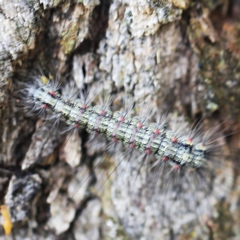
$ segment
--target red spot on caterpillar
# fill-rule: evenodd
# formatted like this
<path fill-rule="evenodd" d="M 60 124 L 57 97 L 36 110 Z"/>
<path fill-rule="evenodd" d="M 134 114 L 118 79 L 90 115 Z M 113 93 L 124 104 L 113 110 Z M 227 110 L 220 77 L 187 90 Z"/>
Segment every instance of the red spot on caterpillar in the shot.
<path fill-rule="evenodd" d="M 179 140 L 175 137 L 174 137 L 170 140 L 174 143 L 177 143 L 178 141 Z"/>
<path fill-rule="evenodd" d="M 189 138 L 186 139 L 186 143 L 189 145 L 192 145 L 193 141 L 193 139 L 189 137 Z"/>
<path fill-rule="evenodd" d="M 180 165 L 176 165 L 172 168 L 175 170 L 179 170 L 180 169 Z"/>
<path fill-rule="evenodd" d="M 132 149 L 136 148 L 135 147 L 135 146 L 132 142 L 130 145 L 131 150 Z"/>
<path fill-rule="evenodd" d="M 56 92 L 52 90 L 50 90 L 49 93 L 52 97 L 56 97 Z"/>
<path fill-rule="evenodd" d="M 42 108 L 44 109 L 48 109 L 49 108 L 47 104 L 43 103 L 45 104 L 42 104 Z"/>
<path fill-rule="evenodd" d="M 152 152 L 148 146 L 147 149 L 145 151 L 146 154 L 149 155 L 152 153 Z"/>
<path fill-rule="evenodd" d="M 80 127 L 79 123 L 75 123 L 74 127 L 77 128 L 79 128 Z"/>
<path fill-rule="evenodd" d="M 87 109 L 87 105 L 85 104 L 84 104 L 80 107 L 85 110 Z"/>
<path fill-rule="evenodd" d="M 118 140 L 114 135 L 113 140 L 113 142 L 117 143 L 118 141 Z"/>
<path fill-rule="evenodd" d="M 154 131 L 154 135 L 155 134 L 159 135 L 161 133 L 159 129 L 155 129 Z"/>
<path fill-rule="evenodd" d="M 100 115 L 106 115 L 106 111 L 102 110 L 101 109 Z"/>
<path fill-rule="evenodd" d="M 168 161 L 169 159 L 169 158 L 165 156 L 161 159 L 164 161 Z"/>
<path fill-rule="evenodd" d="M 137 123 L 137 128 L 142 128 L 143 126 L 144 125 L 140 122 Z"/>
<path fill-rule="evenodd" d="M 121 117 L 119 117 L 118 121 L 123 122 L 125 121 L 125 119 L 122 115 Z"/>

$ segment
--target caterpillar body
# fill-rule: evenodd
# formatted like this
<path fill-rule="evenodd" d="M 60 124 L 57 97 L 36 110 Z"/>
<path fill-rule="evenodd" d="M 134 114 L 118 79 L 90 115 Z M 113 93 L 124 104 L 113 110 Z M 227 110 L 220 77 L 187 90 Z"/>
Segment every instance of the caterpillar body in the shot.
<path fill-rule="evenodd" d="M 97 105 L 93 107 L 87 104 L 83 99 L 71 100 L 60 95 L 54 88 L 54 84 L 48 83 L 47 85 L 37 86 L 32 86 L 23 90 L 30 99 L 31 97 L 34 104 L 34 110 L 43 111 L 41 110 L 50 108 L 57 116 L 60 115 L 65 120 L 66 124 L 75 128 L 81 127 L 92 133 L 98 133 L 106 135 L 111 140 L 114 142 L 120 141 L 131 148 L 136 148 L 148 155 L 152 154 L 162 161 L 169 161 L 171 165 L 175 165 L 180 167 L 184 167 L 197 169 L 202 167 L 208 160 L 210 153 L 208 144 L 204 136 L 197 136 L 194 138 L 198 129 L 194 129 L 184 133 L 176 133 L 168 128 L 168 125 L 166 120 L 160 123 L 148 123 L 145 118 L 137 117 L 132 118 L 128 116 L 128 112 L 120 111 L 113 113 L 104 106 Z"/>

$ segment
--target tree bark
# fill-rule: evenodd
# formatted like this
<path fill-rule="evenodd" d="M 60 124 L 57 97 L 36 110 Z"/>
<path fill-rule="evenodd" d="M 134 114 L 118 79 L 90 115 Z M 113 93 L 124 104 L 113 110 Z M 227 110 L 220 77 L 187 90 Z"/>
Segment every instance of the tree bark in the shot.
<path fill-rule="evenodd" d="M 208 0 L 197 1 L 189 0 L 136 0 L 130 1 L 122 0 L 44 1 L 24 0 L 0 1 L 0 27 L 1 121 L 0 130 L 2 138 L 0 150 L 2 174 L 0 178 L 1 203 L 6 205 L 9 209 L 14 228 L 9 239 L 139 239 L 209 239 L 235 239 L 239 237 L 240 222 L 237 155 L 239 147 L 239 116 L 240 102 L 239 19 L 240 5 L 238 1 Z M 125 149 L 119 148 L 107 150 L 108 142 L 102 135 L 95 141 L 89 141 L 89 134 L 83 129 L 78 132 L 63 134 L 66 127 L 62 124 L 54 125 L 44 117 L 32 116 L 23 109 L 22 105 L 26 105 L 26 99 L 18 99 L 18 93 L 22 87 L 21 82 L 31 83 L 33 78 L 38 78 L 44 74 L 48 77 L 60 79 L 62 94 L 69 94 L 69 89 L 82 89 L 91 86 L 91 91 L 98 90 L 99 96 L 93 103 L 98 104 L 105 95 L 112 96 L 113 100 L 111 106 L 113 111 L 133 106 L 134 115 L 139 115 L 148 119 L 151 111 L 165 114 L 169 111 L 169 120 L 172 124 L 182 115 L 190 125 L 201 118 L 205 131 L 220 124 L 218 138 L 223 137 L 222 154 L 219 158 L 225 161 L 214 186 L 215 191 L 224 191 L 227 195 L 216 201 L 210 217 L 199 219 L 200 224 L 191 225 L 192 221 L 182 218 L 164 227 L 159 223 L 164 220 L 156 201 L 150 202 L 144 190 L 144 180 L 148 166 L 143 166 L 135 177 L 127 163 L 118 166 L 119 159 Z M 3 230 L 0 239 L 5 239 Z M 135 154 L 129 161 L 134 162 Z M 151 204 L 151 211 L 146 207 Z M 174 210 L 171 217 L 175 219 Z M 235 168 L 224 167 L 229 165 Z"/>

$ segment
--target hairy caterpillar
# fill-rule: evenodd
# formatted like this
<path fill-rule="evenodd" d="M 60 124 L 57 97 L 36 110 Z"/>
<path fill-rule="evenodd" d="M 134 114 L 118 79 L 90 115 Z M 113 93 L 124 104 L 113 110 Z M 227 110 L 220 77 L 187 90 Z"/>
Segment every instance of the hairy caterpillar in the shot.
<path fill-rule="evenodd" d="M 189 130 L 187 128 L 179 130 L 179 126 L 171 130 L 168 125 L 168 118 L 161 118 L 158 123 L 147 123 L 147 118 L 139 117 L 131 117 L 128 111 L 117 112 L 113 113 L 109 110 L 107 104 L 91 106 L 89 101 L 83 98 L 79 99 L 74 99 L 70 93 L 68 96 L 61 95 L 58 91 L 59 87 L 56 82 L 44 84 L 42 80 L 38 80 L 37 82 L 24 84 L 20 91 L 22 94 L 22 100 L 31 112 L 37 112 L 39 115 L 45 112 L 50 113 L 54 113 L 53 116 L 56 120 L 62 119 L 70 126 L 68 129 L 76 129 L 82 127 L 95 134 L 101 133 L 109 138 L 113 143 L 122 142 L 128 149 L 126 153 L 117 158 L 121 164 L 117 164 L 117 169 L 120 173 L 119 183 L 121 187 L 126 176 L 132 185 L 132 191 L 139 191 L 139 187 L 144 189 L 146 195 L 153 195 L 154 200 L 151 204 L 158 204 L 159 213 L 155 215 L 157 219 L 161 219 L 163 225 L 172 224 L 174 218 L 180 219 L 183 215 L 186 222 L 191 221 L 193 216 L 189 216 L 186 210 L 199 212 L 202 208 L 198 207 L 199 203 L 206 204 L 201 196 L 210 193 L 211 187 L 211 178 L 212 172 L 211 164 L 213 164 L 215 154 L 219 152 L 218 137 L 212 135 L 216 129 L 201 135 L 201 128 L 197 126 Z M 141 187 L 136 181 L 140 171 L 144 171 L 143 165 L 147 165 L 147 170 L 149 174 L 143 182 Z M 142 234 L 141 228 L 144 223 L 146 216 L 140 215 L 143 220 L 142 224 L 134 235 Z M 196 199 L 188 199 L 181 196 L 183 195 L 190 196 L 190 194 L 194 194 Z M 181 198 L 184 205 L 175 206 L 175 202 Z M 139 158 L 135 153 L 134 149 L 142 152 L 143 157 Z M 173 214 L 170 210 L 178 208 L 178 215 Z M 142 204 L 140 199 L 133 201 L 140 207 Z M 160 196 L 155 192 L 156 188 L 161 189 L 162 193 Z M 172 218 L 166 223 L 164 219 L 165 215 Z M 154 153 L 158 159 L 152 161 L 151 157 Z M 131 225 L 131 219 L 123 224 Z M 119 190 L 114 189 L 115 193 L 119 194 Z M 117 202 L 115 202 L 117 206 L 122 206 Z M 145 184 L 148 180 L 151 184 Z M 132 166 L 127 167 L 128 163 Z"/>
<path fill-rule="evenodd" d="M 97 106 L 92 107 L 87 104 L 86 101 L 80 99 L 71 101 L 71 100 L 63 97 L 57 93 L 57 87 L 50 83 L 42 86 L 30 86 L 23 90 L 23 92 L 27 97 L 27 101 L 34 103 L 33 110 L 41 112 L 49 108 L 56 114 L 61 116 L 67 124 L 73 128 L 83 127 L 90 132 L 104 134 L 111 140 L 115 142 L 119 141 L 132 148 L 136 148 L 148 155 L 153 154 L 162 161 L 168 161 L 177 168 L 182 167 L 199 169 L 209 161 L 209 156 L 212 156 L 211 147 L 212 142 L 209 139 L 208 134 L 201 136 L 198 133 L 199 129 L 193 129 L 184 133 L 177 133 L 167 128 L 167 121 L 159 123 L 147 123 L 146 119 L 138 117 L 128 117 L 128 112 L 117 112 L 113 113 L 104 106 Z"/>

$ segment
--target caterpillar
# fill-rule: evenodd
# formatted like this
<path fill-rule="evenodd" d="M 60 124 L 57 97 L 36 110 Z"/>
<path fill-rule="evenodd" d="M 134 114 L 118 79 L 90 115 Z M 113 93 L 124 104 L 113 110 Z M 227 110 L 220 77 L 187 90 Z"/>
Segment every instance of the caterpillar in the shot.
<path fill-rule="evenodd" d="M 125 190 L 122 186 L 124 181 L 129 181 L 132 186 L 132 190 L 129 194 L 135 191 L 139 197 L 138 189 L 142 188 L 146 195 L 150 195 L 151 200 L 148 205 L 152 205 L 157 204 L 158 214 L 154 213 L 157 220 L 160 219 L 161 224 L 165 226 L 170 224 L 174 228 L 173 223 L 175 218 L 180 220 L 183 215 L 185 222 L 192 222 L 193 216 L 189 216 L 189 211 L 199 213 L 203 208 L 199 205 L 205 204 L 210 199 L 204 199 L 202 195 L 206 196 L 211 192 L 212 184 L 212 176 L 216 154 L 219 155 L 218 135 L 216 135 L 217 127 L 204 134 L 197 123 L 195 127 L 189 128 L 176 126 L 171 129 L 169 126 L 167 117 L 161 117 L 159 121 L 148 123 L 148 118 L 144 117 L 131 117 L 130 110 L 112 112 L 109 108 L 109 103 L 98 104 L 92 107 L 91 101 L 80 94 L 80 98 L 76 98 L 68 92 L 67 96 L 59 93 L 60 87 L 57 81 L 48 80 L 44 77 L 38 77 L 37 81 L 22 84 L 20 92 L 23 105 L 27 107 L 28 111 L 38 116 L 45 113 L 52 114 L 55 122 L 61 119 L 69 126 L 67 130 L 72 130 L 83 128 L 94 135 L 105 135 L 112 143 L 115 147 L 118 142 L 122 143 L 126 146 L 127 151 L 116 158 L 119 162 L 114 170 L 119 174 L 118 183 L 113 190 L 113 194 L 119 194 Z M 146 217 L 138 210 L 134 213 L 129 213 L 128 217 L 122 223 L 130 235 L 141 237 L 143 233 L 143 227 Z M 138 226 L 131 227 L 131 214 L 142 216 L 142 223 Z M 136 179 L 140 175 L 139 171 L 146 171 L 149 175 L 142 182 L 142 186 L 138 186 Z M 121 202 L 120 197 L 116 197 L 114 203 L 117 209 L 121 206 Z M 133 199 L 133 203 L 139 206 L 143 205 L 142 204 L 140 199 Z M 122 219 L 126 218 L 119 209 L 119 214 Z M 186 199 L 191 195 L 195 195 L 195 199 Z M 148 209 L 147 216 L 153 213 Z M 142 153 L 140 159 L 136 152 Z M 152 160 L 152 156 L 155 156 L 156 160 Z M 143 165 L 147 166 L 147 170 L 143 168 Z M 180 199 L 183 204 L 179 204 Z M 163 220 L 167 218 L 167 223 Z M 150 233 L 144 233 L 148 236 Z M 175 203 L 178 202 L 178 207 Z"/>
<path fill-rule="evenodd" d="M 92 133 L 105 135 L 114 142 L 120 141 L 131 148 L 136 148 L 148 155 L 152 154 L 162 161 L 167 161 L 176 168 L 182 167 L 199 169 L 209 161 L 209 157 L 212 155 L 211 148 L 211 143 L 208 134 L 201 136 L 198 133 L 199 129 L 196 128 L 184 133 L 177 133 L 167 128 L 167 120 L 160 123 L 148 123 L 145 118 L 135 117 L 128 117 L 128 112 L 118 112 L 113 113 L 104 106 L 89 106 L 86 101 L 79 99 L 73 101 L 63 97 L 56 91 L 58 87 L 55 83 L 48 82 L 48 84 L 37 86 L 32 85 L 26 88 L 22 91 L 27 97 L 27 101 L 34 103 L 33 110 L 41 112 L 45 110 L 49 109 L 57 115 L 61 116 L 67 124 L 73 128 L 77 128 L 81 127 Z"/>

